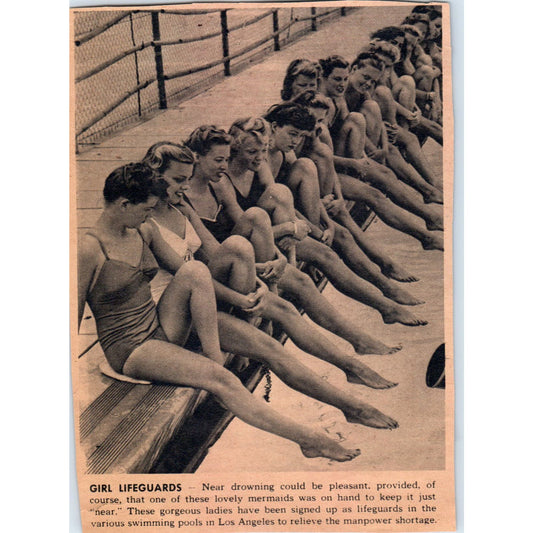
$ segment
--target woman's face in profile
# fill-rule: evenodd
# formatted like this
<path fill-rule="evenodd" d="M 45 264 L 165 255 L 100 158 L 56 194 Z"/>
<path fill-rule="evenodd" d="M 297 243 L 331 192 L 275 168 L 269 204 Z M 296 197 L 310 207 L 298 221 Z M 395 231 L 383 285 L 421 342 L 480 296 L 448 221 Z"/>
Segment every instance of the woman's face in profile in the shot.
<path fill-rule="evenodd" d="M 307 90 L 317 90 L 317 81 L 316 77 L 310 77 L 303 74 L 298 74 L 294 80 L 291 87 L 291 97 L 295 97 Z"/>
<path fill-rule="evenodd" d="M 430 22 L 428 34 L 428 39 L 433 40 L 437 39 L 441 36 L 442 30 L 442 18 L 436 18 Z"/>
<path fill-rule="evenodd" d="M 152 215 L 153 210 L 160 198 L 151 195 L 147 200 L 148 201 L 135 204 L 129 201 L 124 204 L 124 212 L 126 219 L 126 226 L 130 228 L 138 228 L 145 222 L 148 217 Z"/>
<path fill-rule="evenodd" d="M 166 182 L 168 186 L 167 189 L 168 201 L 172 204 L 176 204 L 180 202 L 184 194 L 189 188 L 189 183 L 193 173 L 193 165 L 176 161 L 171 161 L 167 169 L 162 173 L 160 175 Z"/>
<path fill-rule="evenodd" d="M 203 175 L 208 177 L 210 181 L 216 182 L 220 181 L 227 172 L 230 153 L 230 146 L 228 145 L 214 144 L 206 155 L 199 155 L 197 164 Z"/>
<path fill-rule="evenodd" d="M 302 138 L 307 132 L 299 129 L 289 124 L 282 126 L 280 126 L 274 123 L 272 129 L 273 131 L 272 136 L 272 140 L 277 149 L 283 152 L 289 152 L 296 148 Z"/>

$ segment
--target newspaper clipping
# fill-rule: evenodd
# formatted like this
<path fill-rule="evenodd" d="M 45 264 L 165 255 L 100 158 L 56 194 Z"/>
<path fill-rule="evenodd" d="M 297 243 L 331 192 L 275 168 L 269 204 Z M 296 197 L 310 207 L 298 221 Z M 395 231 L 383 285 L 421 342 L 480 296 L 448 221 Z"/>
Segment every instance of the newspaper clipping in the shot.
<path fill-rule="evenodd" d="M 83 532 L 110 530 L 133 532 L 368 531 L 455 531 L 453 314 L 452 300 L 453 121 L 449 6 L 445 3 L 377 2 L 213 3 L 71 9 L 71 255 L 72 368 L 78 489 Z"/>

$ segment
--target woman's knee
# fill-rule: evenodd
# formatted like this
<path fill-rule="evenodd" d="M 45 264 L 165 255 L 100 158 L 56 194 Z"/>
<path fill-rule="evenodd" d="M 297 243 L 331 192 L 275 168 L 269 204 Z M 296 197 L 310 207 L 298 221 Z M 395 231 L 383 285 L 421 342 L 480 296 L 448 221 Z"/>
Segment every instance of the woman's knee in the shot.
<path fill-rule="evenodd" d="M 294 163 L 291 168 L 291 177 L 296 176 L 304 178 L 313 177 L 317 177 L 318 173 L 316 165 L 311 159 L 306 157 L 302 157 L 297 159 Z"/>
<path fill-rule="evenodd" d="M 255 258 L 253 246 L 247 239 L 239 235 L 233 235 L 229 237 L 221 244 L 220 251 L 226 256 L 234 257 L 241 260 L 254 262 Z"/>
<path fill-rule="evenodd" d="M 253 226 L 257 228 L 265 228 L 271 226 L 270 218 L 267 212 L 263 209 L 259 207 L 251 207 L 244 212 L 243 217 L 248 222 Z"/>
<path fill-rule="evenodd" d="M 274 202 L 275 206 L 289 207 L 293 207 L 293 196 L 292 192 L 288 187 L 283 184 L 279 183 L 275 183 L 268 186 L 265 191 L 263 195 L 268 203 Z"/>
<path fill-rule="evenodd" d="M 206 369 L 202 376 L 205 381 L 205 388 L 210 392 L 219 396 L 241 387 L 242 385 L 238 378 L 231 372 L 217 363 L 212 362 L 212 364 L 208 364 Z"/>
<path fill-rule="evenodd" d="M 415 81 L 413 77 L 408 75 L 402 75 L 397 81 L 397 85 L 401 88 L 409 90 L 415 90 L 416 86 L 416 85 Z"/>
<path fill-rule="evenodd" d="M 175 279 L 179 280 L 180 283 L 187 283 L 192 285 L 197 284 L 203 286 L 207 283 L 211 283 L 211 275 L 207 266 L 202 262 L 195 260 L 190 260 L 192 261 L 185 262 L 175 274 Z"/>

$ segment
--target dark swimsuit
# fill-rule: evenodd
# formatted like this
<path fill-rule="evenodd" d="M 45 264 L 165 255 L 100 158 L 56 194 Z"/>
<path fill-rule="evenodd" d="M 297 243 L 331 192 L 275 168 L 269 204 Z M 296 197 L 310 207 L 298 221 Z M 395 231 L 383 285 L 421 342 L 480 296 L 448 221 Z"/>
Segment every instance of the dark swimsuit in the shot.
<path fill-rule="evenodd" d="M 335 108 L 335 113 L 331 124 L 328 129 L 332 138 L 336 138 L 339 134 L 345 121 L 341 116 L 341 111 L 338 107 L 336 101 L 332 98 L 333 103 Z"/>
<path fill-rule="evenodd" d="M 257 206 L 258 202 L 260 198 L 264 192 L 265 188 L 261 182 L 259 176 L 257 172 L 255 172 L 253 178 L 251 186 L 247 197 L 242 195 L 233 182 L 230 176 L 228 174 L 228 178 L 231 183 L 232 184 L 236 194 L 236 199 L 239 205 L 244 212 L 249 208 Z"/>
<path fill-rule="evenodd" d="M 203 216 L 198 213 L 204 225 L 217 240 L 217 241 L 221 243 L 230 236 L 232 235 L 232 231 L 235 224 L 226 211 L 223 205 L 219 200 L 214 189 L 212 188 L 211 184 L 207 184 L 212 195 L 217 202 L 217 211 L 215 217 L 211 218 Z M 190 199 L 189 199 L 184 192 L 183 197 L 192 208 L 196 210 Z"/>
<path fill-rule="evenodd" d="M 288 181 L 292 165 L 288 161 L 287 163 L 285 152 L 282 152 L 282 162 L 278 171 L 278 173 L 275 178 L 276 182 L 281 183 L 288 186 Z"/>
<path fill-rule="evenodd" d="M 96 280 L 88 295 L 87 300 L 95 318 L 99 342 L 110 365 L 116 371 L 121 373 L 125 362 L 134 350 L 148 340 L 155 339 L 168 341 L 158 321 L 157 312 L 150 290 L 150 282 L 158 271 L 158 264 L 139 231 L 143 245 L 139 266 L 133 266 L 123 261 L 109 258 L 105 247 L 99 237 L 93 233 L 87 233 L 98 241 L 105 258 Z"/>

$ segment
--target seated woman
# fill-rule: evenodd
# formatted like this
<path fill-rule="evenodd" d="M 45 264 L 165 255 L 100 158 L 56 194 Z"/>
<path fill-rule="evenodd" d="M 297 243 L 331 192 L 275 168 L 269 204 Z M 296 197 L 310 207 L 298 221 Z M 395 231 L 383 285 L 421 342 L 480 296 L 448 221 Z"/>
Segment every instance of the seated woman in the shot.
<path fill-rule="evenodd" d="M 371 43 L 361 52 L 365 52 L 377 55 L 384 64 L 383 72 L 372 95 L 373 99 L 378 103 L 387 132 L 389 143 L 397 145 L 403 156 L 427 182 L 441 190 L 433 170 L 421 148 L 419 137 L 408 129 L 416 126 L 420 120 L 421 113 L 418 107 L 408 109 L 399 103 L 393 96 L 393 88 L 398 95 L 398 88 L 412 95 L 415 88 L 414 79 L 410 76 L 398 77 L 393 67 L 401 60 L 401 52 L 405 39 L 405 31 L 398 27 L 386 27 L 373 33 Z M 426 95 L 427 99 L 432 95 Z"/>
<path fill-rule="evenodd" d="M 235 189 L 238 203 L 243 209 L 250 205 L 250 200 L 260 206 L 265 196 L 275 201 L 271 192 L 272 187 L 285 187 L 274 182 L 271 171 L 264 159 L 269 141 L 270 125 L 262 118 L 248 118 L 236 120 L 229 130 L 233 140 L 229 165 L 228 178 Z M 333 248 L 344 262 L 354 273 L 378 287 L 385 296 L 403 305 L 415 305 L 421 302 L 391 282 L 361 250 L 347 229 L 329 218 L 325 206 L 321 206 L 327 220 L 326 224 L 331 225 L 333 229 Z M 307 209 L 304 202 L 300 200 L 299 204 L 303 206 L 302 213 L 320 233 L 321 214 Z M 310 169 L 307 173 L 307 183 L 314 177 L 314 189 L 316 189 L 316 202 L 321 205 L 321 195 L 316 171 Z M 270 212 L 275 229 L 277 222 L 289 222 L 288 218 L 283 218 L 286 207 L 280 205 L 280 213 Z M 295 199 L 299 199 L 299 189 L 294 189 Z M 292 167 L 287 182 L 292 185 L 290 178 Z M 315 166 L 310 159 L 308 164 Z M 299 164 L 297 159 L 293 166 Z"/>
<path fill-rule="evenodd" d="M 162 237 L 184 261 L 196 257 L 206 263 L 212 275 L 217 300 L 221 311 L 226 311 L 232 308 L 235 315 L 247 320 L 259 316 L 278 323 L 299 348 L 337 366 L 345 372 L 348 380 L 376 388 L 387 388 L 395 385 L 359 362 L 350 354 L 330 342 L 298 312 L 294 305 L 269 291 L 261 280 L 256 276 L 253 246 L 241 236 L 233 235 L 220 243 L 211 235 L 195 212 L 183 199 L 193 172 L 194 155 L 184 146 L 168 142 L 161 142 L 150 147 L 143 161 L 167 182 L 166 196 L 159 201 L 154 209 L 152 219 Z M 164 270 L 160 271 L 152 283 L 152 294 L 159 292 L 158 287 L 165 288 L 173 276 Z M 328 312 L 330 306 L 324 305 L 323 312 Z M 389 350 L 392 354 L 398 348 Z"/>
<path fill-rule="evenodd" d="M 385 428 L 397 427 L 397 423 L 370 406 L 333 387 L 287 353 L 281 345 L 249 324 L 227 314 L 217 312 L 214 292 L 209 269 L 197 261 L 184 262 L 165 242 L 153 226 L 144 223 L 159 200 L 153 171 L 144 165 L 130 164 L 117 169 L 108 176 L 104 188 L 105 207 L 93 230 L 84 237 L 79 246 L 78 321 L 82 318 L 85 302 L 89 304 L 96 321 L 98 337 L 105 355 L 114 370 L 133 378 L 201 388 L 213 393 L 229 410 L 246 422 L 299 444 L 303 454 L 309 457 L 323 456 L 340 461 L 353 459 L 360 451 L 346 449 L 320 432 L 308 428 L 270 409 L 244 388 L 236 376 L 224 368 L 223 344 L 230 345 L 232 352 L 257 358 L 266 364 L 290 386 L 317 399 L 340 408 L 350 422 Z M 151 296 L 149 283 L 157 271 L 159 261 L 176 274 L 155 306 Z M 201 344 L 202 354 L 195 353 L 184 348 L 192 328 L 196 331 Z"/>
<path fill-rule="evenodd" d="M 394 302 L 386 298 L 352 272 L 332 249 L 311 238 L 305 238 L 296 242 L 296 256 L 321 271 L 339 291 L 352 298 L 379 311 L 385 323 L 399 322 L 411 326 L 425 325 L 427 322 L 408 312 Z M 211 167 L 210 161 L 215 157 L 220 157 L 227 162 L 230 155 L 230 148 L 228 144 L 219 144 L 223 141 L 222 131 L 213 126 L 203 126 L 193 132 L 186 142 L 187 146 L 197 153 L 198 159 L 190 185 L 190 189 L 184 196 L 204 221 L 207 214 L 198 200 L 198 190 L 208 194 L 212 191 L 220 207 L 215 210 L 225 212 L 234 220 L 240 220 L 243 211 L 237 200 L 235 189 L 229 178 L 216 176 L 211 180 L 212 172 L 218 172 L 220 167 Z M 294 282 L 302 273 L 288 264 L 278 281 L 278 286 L 301 301 L 303 295 L 298 293 L 302 280 L 295 287 Z M 271 227 L 269 235 L 265 236 L 265 241 L 270 246 L 270 258 L 274 252 L 274 234 Z M 198 133 L 210 129 L 217 134 L 205 136 Z M 258 251 L 253 241 L 257 261 L 262 261 L 266 258 L 258 258 Z M 197 185 L 212 182 L 212 186 Z M 314 283 L 307 277 L 304 283 Z M 260 209 L 268 219 L 266 212 L 257 207 L 252 209 Z M 302 304 L 303 308 L 310 313 L 309 308 Z M 314 316 L 310 315 L 313 320 L 318 321 Z M 295 215 L 289 214 L 288 220 Z"/>
<path fill-rule="evenodd" d="M 403 181 L 421 193 L 425 202 L 443 203 L 442 193 L 422 178 L 415 169 L 404 160 L 401 153 L 394 143 L 389 143 L 386 125 L 382 119 L 380 107 L 372 100 L 366 100 L 361 109 L 361 114 L 349 111 L 344 95 L 349 76 L 349 63 L 340 56 L 331 56 L 320 60 L 322 74 L 320 86 L 321 92 L 333 102 L 335 112 L 329 126 L 329 131 L 337 153 L 344 153 L 346 144 L 358 138 L 358 134 L 354 131 L 364 119 L 366 125 L 365 150 L 368 156 L 380 163 L 384 163 Z M 390 64 L 393 64 L 392 58 L 389 58 Z M 391 47 L 391 52 L 398 50 Z"/>
<path fill-rule="evenodd" d="M 358 178 L 368 183 L 381 191 L 396 204 L 410 212 L 424 219 L 428 230 L 443 230 L 442 215 L 423 204 L 412 190 L 400 183 L 394 173 L 386 167 L 368 158 L 364 152 L 364 143 L 360 141 L 359 146 L 362 153 L 358 155 L 335 154 L 335 164 L 344 163 L 343 167 L 350 171 L 356 170 Z M 361 56 L 354 62 L 349 82 L 346 91 L 346 98 L 350 111 L 360 111 L 360 107 L 365 100 L 369 98 L 371 90 L 373 90 L 383 69 L 383 64 L 367 54 Z M 297 77 L 292 76 L 291 64 L 284 79 L 282 94 L 284 98 L 292 98 L 293 103 L 302 92 L 301 88 L 304 84 L 302 80 L 307 77 L 311 86 L 312 73 L 317 71 L 308 67 L 304 73 L 300 72 Z M 344 155 L 343 161 L 338 160 L 340 155 Z M 352 162 L 348 162 L 345 158 L 350 158 Z M 354 73 L 359 68 L 359 74 Z M 304 60 L 299 60 L 303 65 Z M 313 65 L 310 61 L 306 63 Z"/>

